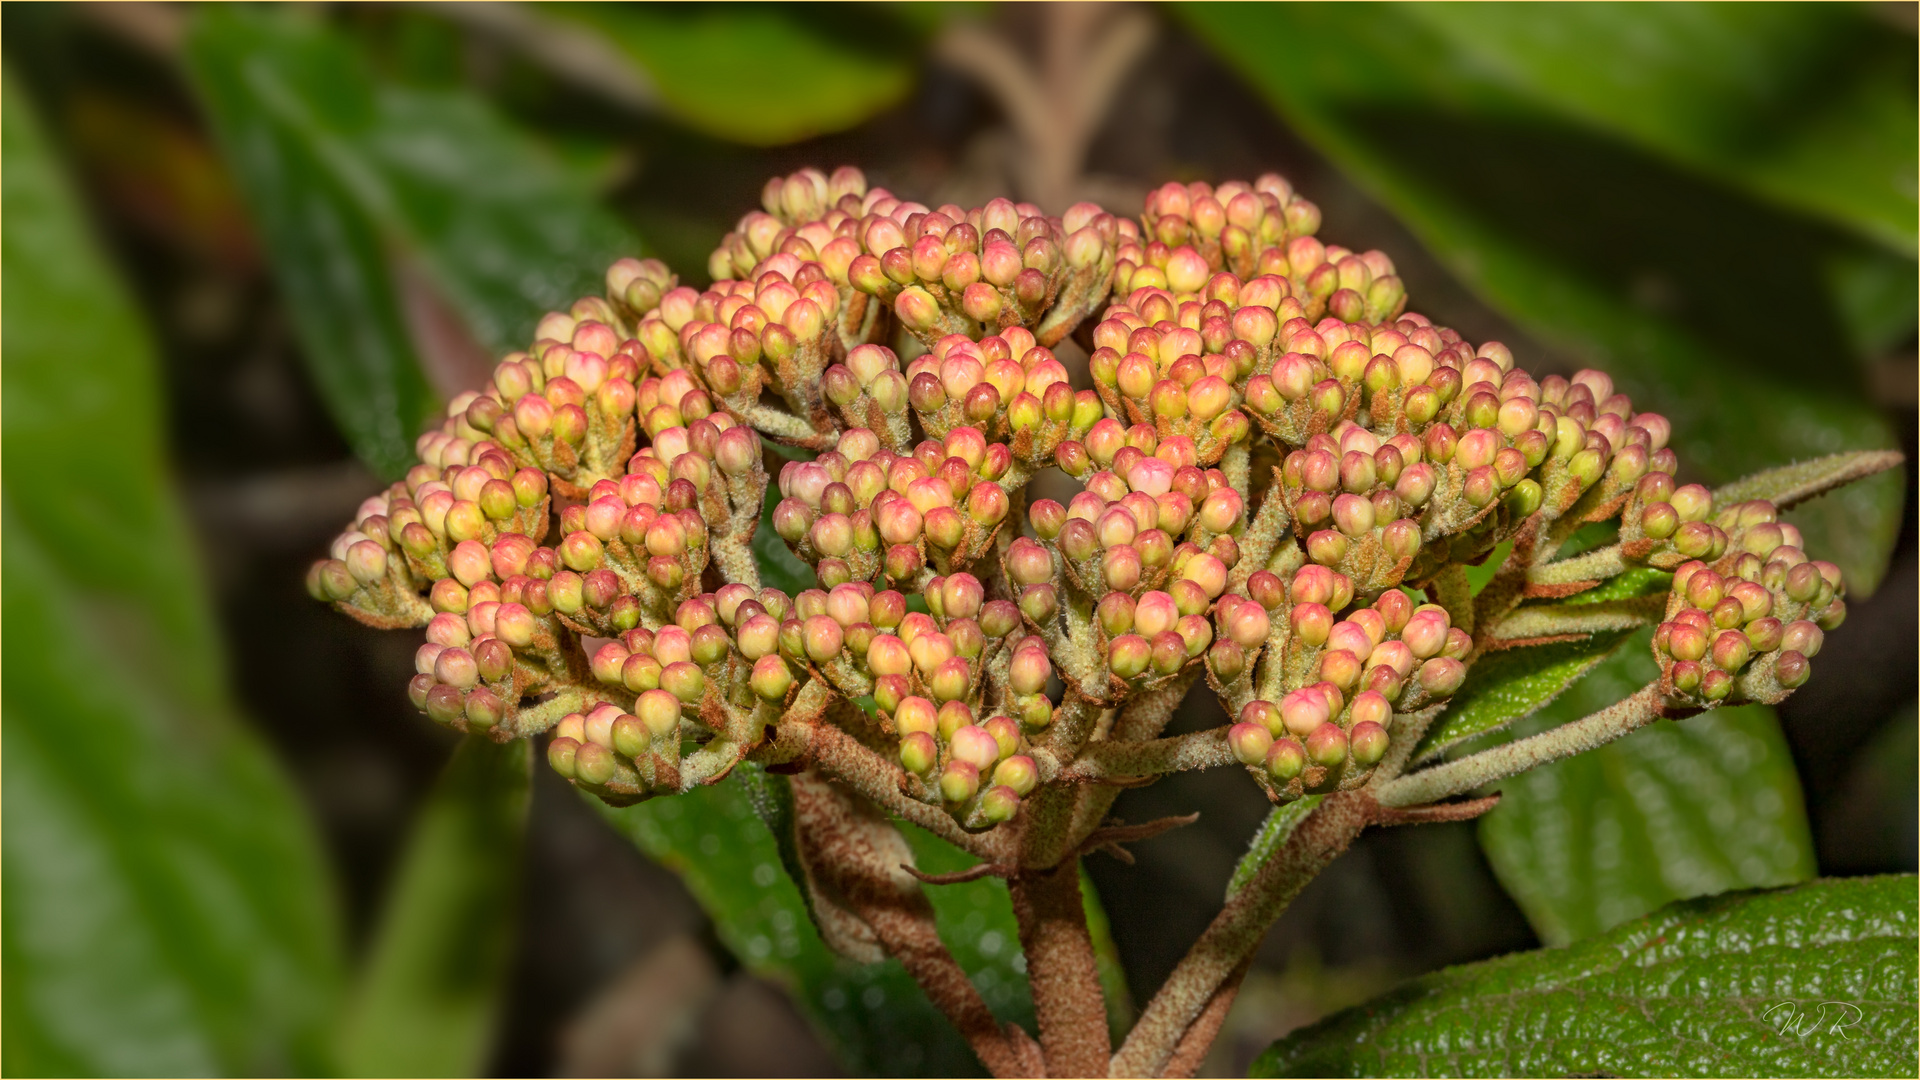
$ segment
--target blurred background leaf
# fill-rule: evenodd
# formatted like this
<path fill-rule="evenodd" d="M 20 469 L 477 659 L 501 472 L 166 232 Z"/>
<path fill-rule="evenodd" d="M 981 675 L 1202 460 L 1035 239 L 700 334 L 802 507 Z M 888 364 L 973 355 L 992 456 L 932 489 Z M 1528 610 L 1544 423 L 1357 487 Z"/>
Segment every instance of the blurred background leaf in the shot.
<path fill-rule="evenodd" d="M 1816 864 L 1796 770 L 1772 709 L 1763 705 L 1719 709 L 1685 720 L 1656 723 L 1612 744 L 1522 774 L 1499 785 L 1502 802 L 1479 822 L 1480 840 L 1499 879 L 1520 906 L 1544 943 L 1557 946 L 1596 934 L 1680 900 L 1738 889 L 1793 884 L 1816 876 Z M 1555 702 L 1514 726 L 1504 737 L 1519 738 L 1578 719 L 1626 697 L 1659 676 L 1647 630 L 1636 633 Z"/>
<path fill-rule="evenodd" d="M 202 98 L 250 209 L 302 343 L 304 360 L 341 430 L 362 460 L 387 479 L 398 478 L 413 461 L 413 438 L 438 410 L 408 332 L 385 242 L 364 203 L 378 197 L 375 178 L 358 162 L 350 140 L 373 121 L 370 90 L 346 59 L 312 28 L 297 28 L 282 15 L 222 6 L 200 9 L 190 57 Z"/>
<path fill-rule="evenodd" d="M 912 26 L 878 5 L 811 5 L 804 7 L 754 3 L 720 3 L 686 6 L 643 4 L 569 4 L 537 7 L 539 15 L 589 30 L 617 48 L 637 69 L 624 84 L 636 105 L 654 97 L 670 114 L 694 129 L 722 139 L 758 146 L 778 145 L 849 128 L 902 100 L 914 83 L 918 45 Z"/>
<path fill-rule="evenodd" d="M 478 384 L 498 356 L 526 345 L 540 316 L 600 289 L 605 264 L 639 249 L 633 234 L 600 204 L 590 183 L 514 128 L 471 93 L 412 89 L 381 83 L 350 40 L 318 23 L 282 12 L 213 6 L 197 10 L 190 54 L 203 97 L 250 198 L 282 288 L 288 290 L 311 368 L 360 455 L 384 474 L 396 477 L 413 458 L 411 438 L 434 413 L 432 380 L 445 392 Z"/>
<path fill-rule="evenodd" d="M 305 809 L 257 738 L 240 725 L 226 687 L 218 634 L 167 467 L 154 350 L 146 329 L 99 253 L 23 92 L 9 79 L 4 84 L 4 271 L 0 276 L 4 331 L 7 582 L 3 617 L 12 630 L 5 685 L 4 817 L 4 1070 L 11 1074 L 312 1073 L 329 1069 L 325 1036 L 342 984 L 334 890 Z"/>
<path fill-rule="evenodd" d="M 1915 52 L 1903 34 L 1845 7 L 1826 5 L 1747 5 L 1676 3 L 1651 8 L 1612 3 L 1585 4 L 1567 11 L 1529 6 L 1439 3 L 1409 7 L 1405 13 L 1434 31 L 1484 73 L 1534 102 L 1646 148 L 1732 186 L 1748 188 L 1790 208 L 1834 220 L 1911 260 L 1916 242 L 1916 133 Z"/>
<path fill-rule="evenodd" d="M 1285 118 L 1398 216 L 1459 278 L 1530 332 L 1611 373 L 1638 405 L 1670 416 L 1685 477 L 1718 484 L 1773 464 L 1842 450 L 1894 445 L 1893 430 L 1866 398 L 1856 324 L 1882 303 L 1853 299 L 1831 268 L 1872 266 L 1889 280 L 1913 280 L 1911 241 L 1898 257 L 1825 223 L 1722 185 L 1717 178 L 1754 172 L 1750 158 L 1731 155 L 1735 131 L 1712 142 L 1699 135 L 1722 112 L 1705 103 L 1674 106 L 1680 119 L 1628 123 L 1592 104 L 1614 96 L 1611 39 L 1661 36 L 1636 17 L 1618 17 L 1611 37 L 1573 37 L 1565 49 L 1591 48 L 1587 65 L 1515 57 L 1531 48 L 1526 29 L 1548 14 L 1421 12 L 1405 6 L 1280 5 L 1257 8 L 1182 6 L 1181 15 L 1270 98 Z M 1831 129 L 1796 89 L 1807 73 L 1854 65 L 1858 40 L 1892 42 L 1872 60 L 1890 73 L 1861 76 L 1915 82 L 1912 43 L 1858 14 L 1795 5 L 1764 17 L 1664 14 L 1660 19 L 1717 23 L 1718 53 L 1742 58 L 1717 78 L 1781 105 L 1761 116 L 1762 146 L 1823 144 Z M 1813 547 L 1829 553 L 1863 595 L 1877 584 L 1899 526 L 1901 479 L 1884 475 L 1792 514 Z M 1874 205 L 1912 205 L 1910 152 L 1912 123 L 1891 148 L 1864 136 L 1869 160 L 1828 159 L 1826 167 L 1894 192 Z M 1673 164 L 1669 151 L 1685 137 L 1699 157 L 1719 151 L 1711 177 Z M 1644 78 L 1680 90 L 1672 64 L 1661 63 Z M 1901 319 L 1910 329 L 1915 295 L 1908 285 Z M 1749 60 L 1797 49 L 1795 63 Z M 1769 179 L 1769 191 L 1808 184 Z M 1873 213 L 1905 221 L 1910 239 L 1913 214 Z"/>
<path fill-rule="evenodd" d="M 347 1076 L 478 1076 L 497 1042 L 497 1020 L 517 924 L 521 851 L 527 819 L 532 745 L 525 739 L 501 746 L 480 735 L 463 739 L 414 824 L 356 988 L 342 1033 L 341 1067 Z"/>

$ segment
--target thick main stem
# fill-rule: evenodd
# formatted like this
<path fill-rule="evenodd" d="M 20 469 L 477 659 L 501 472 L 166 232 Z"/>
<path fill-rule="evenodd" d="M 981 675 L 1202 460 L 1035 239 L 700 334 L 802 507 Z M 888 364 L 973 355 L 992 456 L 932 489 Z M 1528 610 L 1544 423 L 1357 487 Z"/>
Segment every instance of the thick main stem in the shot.
<path fill-rule="evenodd" d="M 899 959 L 909 974 L 963 1036 L 988 1070 L 996 1077 L 1034 1076 L 1036 1070 L 1030 1046 L 1016 1028 L 1001 1026 L 965 972 L 938 937 L 933 918 L 894 908 L 866 908 L 861 913 L 873 927 L 887 953 Z"/>
<path fill-rule="evenodd" d="M 1047 870 L 1023 870 L 1008 882 L 1027 964 L 1041 1043 L 1049 1077 L 1084 1077 L 1104 1075 L 1111 1050 L 1105 1006 L 1079 882 L 1079 860 L 1076 855 Z"/>
<path fill-rule="evenodd" d="M 1291 835 L 1286 843 L 1227 904 L 1192 947 L 1144 1011 L 1110 1065 L 1109 1076 L 1154 1076 L 1164 1071 L 1186 1035 L 1239 966 L 1257 946 L 1271 924 L 1307 883 L 1348 847 L 1370 821 L 1376 804 L 1364 789 L 1330 795 Z"/>

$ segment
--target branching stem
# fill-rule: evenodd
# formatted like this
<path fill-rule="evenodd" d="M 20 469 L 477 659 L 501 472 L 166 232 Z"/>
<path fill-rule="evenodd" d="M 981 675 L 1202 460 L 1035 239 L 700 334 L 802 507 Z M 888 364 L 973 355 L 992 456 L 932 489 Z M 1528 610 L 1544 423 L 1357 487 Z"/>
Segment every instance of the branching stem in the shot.
<path fill-rule="evenodd" d="M 1663 716 L 1663 698 L 1657 682 L 1606 709 L 1551 730 L 1387 782 L 1375 789 L 1375 796 L 1384 806 L 1399 807 L 1422 805 L 1462 794 L 1534 767 L 1601 746 Z"/>

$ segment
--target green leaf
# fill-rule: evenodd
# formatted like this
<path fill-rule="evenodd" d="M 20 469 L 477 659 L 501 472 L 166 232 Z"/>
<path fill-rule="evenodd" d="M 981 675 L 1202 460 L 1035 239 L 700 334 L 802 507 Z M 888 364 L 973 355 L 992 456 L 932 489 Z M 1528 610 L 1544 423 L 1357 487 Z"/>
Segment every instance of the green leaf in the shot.
<path fill-rule="evenodd" d="M 1788 207 L 1833 219 L 1911 259 L 1916 245 L 1916 134 L 1920 121 L 1915 105 L 1916 66 L 1912 35 L 1844 6 L 1672 3 L 1653 8 L 1595 3 L 1564 9 L 1511 5 L 1425 4 L 1408 12 L 1501 83 L 1543 106 L 1735 186 L 1747 187 Z"/>
<path fill-rule="evenodd" d="M 1228 901 L 1243 888 L 1269 859 L 1284 845 L 1293 832 L 1323 800 L 1323 795 L 1309 795 L 1274 808 L 1268 815 L 1250 843 L 1249 851 L 1236 865 L 1226 890 Z"/>
<path fill-rule="evenodd" d="M 1630 567 L 1623 572 L 1593 588 L 1568 598 L 1560 603 L 1574 606 L 1662 595 L 1670 591 L 1673 574 L 1650 567 Z"/>
<path fill-rule="evenodd" d="M 520 890 L 519 868 L 530 797 L 531 742 L 520 739 L 502 746 L 477 735 L 463 739 L 418 817 L 386 901 L 342 1036 L 342 1069 L 348 1076 L 472 1076 L 482 1072 L 497 1032 L 495 1025 L 510 965 Z"/>
<path fill-rule="evenodd" d="M 1772 709 L 1763 706 L 1717 709 L 1683 721 L 1659 723 L 1589 752 L 1529 771 L 1502 783 L 1502 801 L 1480 824 L 1481 842 L 1497 875 L 1545 942 L 1556 946 L 1597 933 L 1677 900 L 1735 889 L 1779 885 L 1810 879 L 1817 870 L 1794 764 Z M 1511 731 L 1520 738 L 1579 718 L 1619 701 L 1658 676 L 1648 629 L 1637 633 L 1560 699 Z"/>
<path fill-rule="evenodd" d="M 412 435 L 436 413 L 409 328 L 408 305 L 423 307 L 420 288 L 450 304 L 476 343 L 494 356 L 526 346 L 541 315 L 601 289 L 605 266 L 638 243 L 595 199 L 589 182 L 467 93 L 410 89 L 377 83 L 354 45 L 322 25 L 277 13 L 223 6 L 197 11 L 188 54 L 201 93 L 265 239 L 316 380 L 356 452 L 389 476 L 413 462 Z"/>
<path fill-rule="evenodd" d="M 303 357 L 334 419 L 360 458 L 386 477 L 399 477 L 414 461 L 413 437 L 437 413 L 437 402 L 422 373 L 401 307 L 385 240 L 364 207 L 377 193 L 378 180 L 361 166 L 347 133 L 371 126 L 374 107 L 368 87 L 349 61 L 311 30 L 297 31 L 278 15 L 219 5 L 198 10 L 186 53 L 201 97 L 259 231 L 303 348 Z"/>
<path fill-rule="evenodd" d="M 720 939 L 749 970 L 787 986 L 854 1075 L 982 1075 L 981 1067 L 965 1044 L 896 960 L 862 966 L 833 953 L 819 937 L 800 891 L 784 868 L 778 843 L 755 810 L 754 796 L 768 806 L 769 787 L 784 784 L 783 777 L 747 778 L 758 766 L 744 765 L 723 783 L 621 809 L 600 807 L 609 820 L 644 852 L 679 873 L 715 924 Z M 1031 1024 L 1032 1008 L 1023 974 L 1024 964 L 1004 882 L 987 878 L 959 885 L 928 888 L 944 939 L 989 1004 L 1003 1018 Z M 920 867 L 931 873 L 953 872 L 970 866 L 974 859 L 916 828 L 902 826 Z"/>
<path fill-rule="evenodd" d="M 514 128 L 471 94 L 428 93 L 386 87 L 379 93 L 377 125 L 366 137 L 363 151 L 386 185 L 391 214 L 382 220 L 422 261 L 475 338 L 494 357 L 529 346 L 538 320 L 549 310 L 564 310 L 583 295 L 604 295 L 606 266 L 639 250 L 638 238 L 598 203 L 585 173 L 564 166 L 559 158 Z"/>
<path fill-rule="evenodd" d="M 843 11 L 824 6 L 799 9 L 763 4 L 714 4 L 682 7 L 646 4 L 568 5 L 542 9 L 605 36 L 638 66 L 670 112 L 693 128 L 720 138 L 760 146 L 779 145 L 850 128 L 902 100 L 913 84 L 918 45 L 913 30 L 873 5 Z"/>
<path fill-rule="evenodd" d="M 1253 1064 L 1251 1076 L 1912 1076 L 1918 1050 L 1915 879 L 1909 875 L 1820 881 L 1793 888 L 1683 902 L 1572 947 L 1517 954 L 1425 975 L 1370 1003 L 1349 1009 L 1277 1042 Z"/>
<path fill-rule="evenodd" d="M 1878 247 L 1671 163 L 1639 143 L 1571 117 L 1551 96 L 1511 79 L 1426 16 L 1406 6 L 1273 5 L 1254 8 L 1196 5 L 1181 9 L 1187 20 L 1277 106 L 1290 123 L 1401 219 L 1463 282 L 1534 335 L 1611 374 L 1638 405 L 1670 416 L 1681 461 L 1707 483 L 1723 483 L 1761 468 L 1839 451 L 1895 446 L 1892 427 L 1865 396 L 1852 327 L 1826 268 Z M 1863 593 L 1877 584 L 1899 525 L 1900 484 L 1887 477 L 1858 486 L 1850 499 L 1813 502 L 1796 518 L 1815 552 L 1834 558 Z M 1789 82 L 1771 82 L 1763 92 L 1805 105 Z M 1789 312 L 1795 331 L 1780 334 L 1777 321 Z M 1594 64 L 1614 59 L 1606 48 L 1594 48 Z M 1642 32 L 1631 16 L 1620 32 Z M 1528 18 L 1563 18 L 1558 8 Z M 1789 73 L 1761 71 L 1763 81 Z"/>
<path fill-rule="evenodd" d="M 1083 908 L 1093 946 L 1098 977 L 1107 1008 L 1111 1039 L 1118 1045 L 1135 1020 L 1135 1006 L 1111 929 L 1111 924 L 1094 882 L 1083 862 L 1080 868 L 1080 883 L 1083 899 Z M 1017 971 L 1023 978 L 1025 973 L 1023 963 Z"/>
<path fill-rule="evenodd" d="M 1607 657 L 1627 639 L 1629 631 L 1597 633 L 1584 640 L 1505 649 L 1483 655 L 1470 666 L 1466 680 L 1445 711 L 1424 736 L 1415 754 L 1415 760 L 1438 752 L 1471 737 L 1495 731 L 1542 709 Z"/>
<path fill-rule="evenodd" d="M 317 839 L 288 778 L 235 715 L 202 576 L 167 472 L 157 358 L 142 322 L 89 236 L 69 186 L 21 89 L 8 78 L 1 96 L 6 230 L 0 240 L 0 323 L 4 323 L 4 455 L 13 464 L 0 491 L 8 576 L 0 616 L 12 630 L 4 689 L 4 848 L 0 850 L 0 971 L 4 971 L 0 1070 L 12 1075 L 294 1074 L 327 1070 L 326 1029 L 341 989 L 341 951 L 334 898 Z"/>

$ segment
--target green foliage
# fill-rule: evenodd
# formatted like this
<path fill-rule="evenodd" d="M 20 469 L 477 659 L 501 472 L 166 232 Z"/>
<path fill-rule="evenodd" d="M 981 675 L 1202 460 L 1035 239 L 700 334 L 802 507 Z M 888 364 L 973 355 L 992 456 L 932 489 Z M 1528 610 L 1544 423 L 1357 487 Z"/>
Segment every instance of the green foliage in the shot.
<path fill-rule="evenodd" d="M 1494 731 L 1541 710 L 1614 652 L 1629 635 L 1625 632 L 1598 633 L 1584 640 L 1502 650 L 1484 655 L 1470 666 L 1466 681 L 1450 701 L 1445 712 L 1423 738 L 1415 758 L 1436 753 L 1469 738 Z"/>
<path fill-rule="evenodd" d="M 328 1068 L 325 1028 L 340 991 L 339 934 L 321 853 L 291 783 L 237 718 L 224 686 L 219 637 L 166 468 L 155 352 L 140 319 L 96 249 L 23 92 L 5 84 L 3 290 L 5 376 L 4 453 L 11 465 L 3 495 L 7 577 L 3 620 L 15 628 L 6 657 L 3 874 L 4 1071 L 10 1074 L 178 1074 L 315 1072 Z"/>
<path fill-rule="evenodd" d="M 1913 876 L 1821 881 L 1783 890 L 1683 902 L 1572 947 L 1520 954 L 1439 971 L 1279 1041 L 1254 1063 L 1253 1076 L 1573 1075 L 1820 1076 L 1912 1076 L 1916 1054 L 1917 944 Z"/>
<path fill-rule="evenodd" d="M 1522 774 L 1501 784 L 1502 802 L 1480 821 L 1481 842 L 1497 875 L 1547 944 L 1561 945 L 1590 936 L 1679 900 L 1736 889 L 1790 884 L 1815 876 L 1815 860 L 1794 765 L 1772 709 L 1763 705 L 1713 710 L 1690 719 L 1656 724 L 1605 746 Z M 1528 735 L 1583 717 L 1631 694 L 1658 676 L 1648 630 L 1636 633 L 1560 698 L 1510 730 L 1512 738 Z"/>
<path fill-rule="evenodd" d="M 391 889 L 343 1031 L 341 1063 L 346 1076 L 458 1076 L 480 1074 L 495 1041 L 494 1023 L 504 993 L 518 913 L 520 856 L 530 798 L 531 742 L 519 740 L 503 746 L 477 735 L 463 740 L 419 815 Z"/>
<path fill-rule="evenodd" d="M 594 198 L 588 186 L 468 93 L 403 89 L 378 83 L 350 42 L 323 26 L 282 13 L 215 5 L 197 10 L 187 56 L 200 93 L 251 209 L 304 346 L 305 359 L 334 416 L 360 456 L 385 475 L 398 476 L 413 459 L 412 437 L 437 410 L 413 338 L 444 296 L 475 341 L 494 356 L 524 346 L 541 314 L 599 289 L 600 269 L 638 243 Z"/>
<path fill-rule="evenodd" d="M 640 68 L 672 115 L 695 129 L 720 138 L 752 145 L 778 145 L 852 127 L 901 100 L 914 83 L 916 44 L 910 29 L 874 6 L 845 11 L 820 5 L 801 9 L 775 5 L 729 3 L 706 5 L 597 4 L 569 5 L 551 10 L 606 37 Z"/>
<path fill-rule="evenodd" d="M 1484 66 L 1494 80 L 1555 112 L 1794 209 L 1834 220 L 1911 259 L 1916 243 L 1916 144 L 1915 65 L 1911 37 L 1840 7 L 1674 3 L 1652 8 L 1606 3 L 1559 9 L 1516 5 L 1430 4 L 1408 9 L 1409 15 L 1444 39 L 1449 49 Z"/>
<path fill-rule="evenodd" d="M 1236 865 L 1226 891 L 1226 896 L 1229 900 L 1245 886 L 1271 857 L 1281 849 L 1297 827 L 1325 798 L 1321 795 L 1308 795 L 1272 809 L 1249 845 L 1249 851 Z"/>
<path fill-rule="evenodd" d="M 1913 326 L 1911 120 L 1862 119 L 1865 130 L 1904 127 L 1891 145 L 1822 124 L 1857 84 L 1833 98 L 1802 93 L 1810 72 L 1857 79 L 1860 94 L 1891 80 L 1907 89 L 1873 115 L 1912 116 L 1911 42 L 1887 44 L 1861 13 L 1799 6 L 1748 16 L 1749 9 L 1688 10 L 1657 16 L 1678 26 L 1694 20 L 1685 40 L 1720 37 L 1709 55 L 1745 57 L 1736 74 L 1688 72 L 1708 65 L 1692 47 L 1648 67 L 1623 62 L 1611 35 L 1657 39 L 1638 17 L 1619 16 L 1617 30 L 1596 29 L 1608 12 L 1298 5 L 1183 8 L 1182 13 L 1291 123 L 1405 222 L 1463 281 L 1529 331 L 1610 373 L 1638 404 L 1674 420 L 1676 449 L 1697 475 L 1714 484 L 1802 458 L 1894 444 L 1854 365 L 1836 361 L 1873 336 L 1859 324 Z M 1894 475 L 1859 484 L 1792 515 L 1859 592 L 1872 591 L 1898 530 L 1900 483 Z M 1806 158 L 1892 193 L 1850 219 L 1902 222 L 1901 255 L 1721 181 L 1740 175 L 1772 195 Z M 1689 95 L 1650 111 L 1616 91 L 1605 72 L 1630 72 L 1656 89 Z M 1768 105 L 1739 146 L 1742 85 Z M 1532 58 L 1549 20 L 1588 28 Z M 1854 196 L 1819 195 L 1828 213 Z M 1674 146 L 1688 140 L 1690 159 L 1673 163 Z"/>

